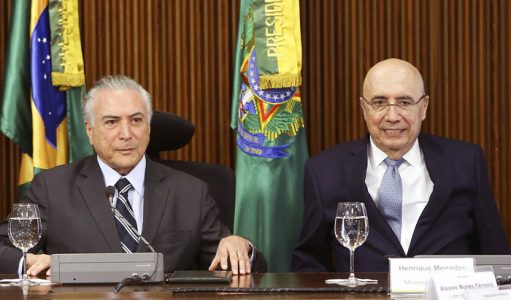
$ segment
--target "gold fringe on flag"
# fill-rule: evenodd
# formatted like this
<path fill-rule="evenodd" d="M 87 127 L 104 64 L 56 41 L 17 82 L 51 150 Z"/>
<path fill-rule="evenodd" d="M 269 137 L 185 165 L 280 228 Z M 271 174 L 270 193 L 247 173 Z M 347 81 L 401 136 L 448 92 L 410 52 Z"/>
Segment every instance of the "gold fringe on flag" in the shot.
<path fill-rule="evenodd" d="M 301 74 L 276 74 L 272 75 L 262 75 L 259 77 L 260 81 L 260 86 L 262 89 L 277 88 L 284 88 L 294 86 L 300 86 L 302 82 Z"/>
<path fill-rule="evenodd" d="M 78 0 L 50 0 L 49 5 L 51 36 L 52 81 L 54 86 L 60 86 L 61 91 L 74 87 L 79 87 L 85 85 L 84 66 L 81 45 L 79 26 L 79 15 Z"/>

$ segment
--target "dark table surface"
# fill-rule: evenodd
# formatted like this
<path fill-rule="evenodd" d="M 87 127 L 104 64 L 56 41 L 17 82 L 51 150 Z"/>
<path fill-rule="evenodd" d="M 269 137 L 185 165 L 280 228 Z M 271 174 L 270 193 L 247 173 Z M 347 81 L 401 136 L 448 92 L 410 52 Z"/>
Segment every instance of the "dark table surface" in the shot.
<path fill-rule="evenodd" d="M 348 274 L 340 273 L 262 273 L 249 275 L 233 276 L 231 283 L 200 284 L 194 283 L 155 283 L 124 287 L 118 294 L 113 293 L 114 284 L 57 284 L 33 286 L 24 292 L 22 288 L 6 284 L 0 285 L 0 299 L 160 299 L 175 298 L 198 299 L 215 299 L 219 298 L 228 299 L 391 299 L 387 292 L 388 286 L 388 273 L 356 273 L 357 277 L 362 278 L 378 279 L 378 284 L 352 288 L 348 288 L 337 285 L 324 284 L 325 279 L 336 278 L 346 278 Z M 16 278 L 16 275 L 0 275 L 0 279 Z"/>

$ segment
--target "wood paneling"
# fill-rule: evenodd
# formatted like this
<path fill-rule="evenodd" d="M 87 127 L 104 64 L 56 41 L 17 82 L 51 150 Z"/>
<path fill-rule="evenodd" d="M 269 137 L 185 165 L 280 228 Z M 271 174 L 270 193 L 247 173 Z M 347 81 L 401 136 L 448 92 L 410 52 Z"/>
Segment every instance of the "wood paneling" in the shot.
<path fill-rule="evenodd" d="M 125 74 L 138 80 L 153 95 L 154 110 L 172 111 L 192 121 L 196 126 L 196 134 L 191 145 L 170 155 L 175 158 L 193 160 L 215 162 L 228 165 L 232 164 L 232 148 L 233 138 L 229 126 L 229 111 L 231 88 L 231 81 L 236 30 L 238 5 L 229 0 L 207 1 L 198 0 L 188 1 L 83 1 L 83 13 L 82 26 L 87 85 L 107 74 Z"/>
<path fill-rule="evenodd" d="M 511 176 L 510 91 L 511 2 L 504 0 L 426 0 L 301 0 L 304 85 L 302 89 L 308 143 L 312 155 L 335 144 L 358 138 L 365 134 L 365 126 L 358 101 L 365 72 L 377 61 L 390 57 L 397 57 L 410 61 L 422 72 L 430 99 L 428 118 L 423 125 L 423 131 L 480 144 L 485 152 L 493 189 L 506 232 L 511 235 L 510 180 Z M 190 145 L 164 157 L 218 163 L 235 167 L 235 140 L 229 127 L 230 105 L 239 3 L 233 0 L 175 0 L 167 1 L 145 0 L 96 0 L 80 2 L 84 55 L 88 85 L 103 75 L 121 73 L 134 77 L 151 92 L 155 109 L 174 112 L 192 121 L 198 128 Z M 5 216 L 15 195 L 19 150 L 2 136 L 0 140 L 0 216 Z M 0 1 L 0 66 L 3 70 L 8 19 L 10 15 L 9 1 Z"/>
<path fill-rule="evenodd" d="M 18 170 L 20 159 L 20 153 L 19 148 L 2 134 L 0 132 L 0 214 L 0 218 L 4 218 L 10 210 L 11 203 L 16 202 L 16 197 L 18 177 Z M 5 59 L 6 59 L 5 55 L 7 46 L 6 41 L 8 36 L 11 7 L 11 1 L 0 1 L 0 82 L 0 86 L 3 86 Z M 0 95 L 2 95 L 3 91 L 0 91 Z M 0 102 L 2 101 L 0 97 Z"/>

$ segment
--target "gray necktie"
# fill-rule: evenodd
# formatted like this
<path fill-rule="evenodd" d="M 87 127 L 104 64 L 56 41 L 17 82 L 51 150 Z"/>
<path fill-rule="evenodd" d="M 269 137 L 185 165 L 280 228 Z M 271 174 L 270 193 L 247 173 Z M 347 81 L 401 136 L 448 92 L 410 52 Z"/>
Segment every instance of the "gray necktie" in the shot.
<path fill-rule="evenodd" d="M 131 206 L 128 200 L 128 193 L 132 186 L 130 182 L 126 178 L 122 177 L 115 185 L 116 189 L 118 193 L 117 196 L 116 208 L 122 215 L 125 219 L 118 217 L 120 216 L 115 216 L 116 223 L 119 234 L 121 241 L 121 245 L 124 251 L 128 253 L 135 252 L 139 243 L 139 239 L 137 235 L 133 230 L 136 230 L 137 226 L 133 211 Z M 131 228 L 126 222 L 129 222 L 132 226 Z"/>
<path fill-rule="evenodd" d="M 383 215 L 400 241 L 401 235 L 402 209 L 402 184 L 400 175 L 398 169 L 403 160 L 404 159 L 397 160 L 393 160 L 387 157 L 384 162 L 388 165 L 382 180 L 379 191 L 379 202 L 380 210 Z"/>

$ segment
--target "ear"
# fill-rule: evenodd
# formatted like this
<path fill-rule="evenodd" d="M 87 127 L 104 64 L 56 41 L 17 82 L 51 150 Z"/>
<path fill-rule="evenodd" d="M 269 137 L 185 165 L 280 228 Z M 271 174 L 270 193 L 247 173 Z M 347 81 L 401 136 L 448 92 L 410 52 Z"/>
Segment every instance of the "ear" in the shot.
<path fill-rule="evenodd" d="M 367 108 L 364 104 L 365 101 L 364 101 L 362 97 L 359 98 L 361 108 L 363 112 L 364 119 L 367 121 Z"/>
<path fill-rule="evenodd" d="M 92 129 L 93 129 L 91 125 L 90 126 L 89 122 L 85 122 L 86 132 L 89 139 L 89 142 L 92 146 L 93 144 L 93 134 Z"/>
<path fill-rule="evenodd" d="M 423 105 L 421 115 L 422 121 L 424 121 L 426 119 L 428 106 L 429 104 L 429 95 L 428 95 L 424 97 L 423 101 Z"/>

